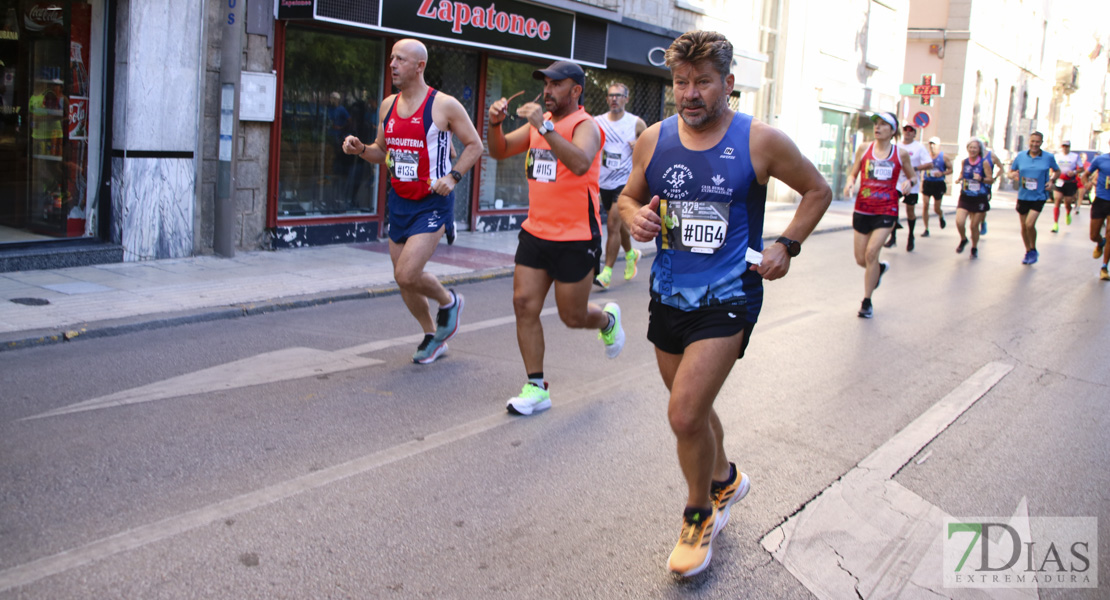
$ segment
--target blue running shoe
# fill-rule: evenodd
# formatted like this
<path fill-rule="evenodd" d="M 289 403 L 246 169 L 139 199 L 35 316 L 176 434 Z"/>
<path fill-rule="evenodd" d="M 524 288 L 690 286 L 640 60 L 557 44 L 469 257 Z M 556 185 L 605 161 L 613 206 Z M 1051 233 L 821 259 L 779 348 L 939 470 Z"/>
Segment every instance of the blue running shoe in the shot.
<path fill-rule="evenodd" d="M 452 288 L 449 292 L 454 299 L 454 304 L 449 308 L 440 308 L 437 314 L 437 326 L 434 338 L 435 343 L 442 344 L 456 335 L 459 325 L 459 316 L 464 304 L 464 300 L 463 296 L 456 294 Z"/>

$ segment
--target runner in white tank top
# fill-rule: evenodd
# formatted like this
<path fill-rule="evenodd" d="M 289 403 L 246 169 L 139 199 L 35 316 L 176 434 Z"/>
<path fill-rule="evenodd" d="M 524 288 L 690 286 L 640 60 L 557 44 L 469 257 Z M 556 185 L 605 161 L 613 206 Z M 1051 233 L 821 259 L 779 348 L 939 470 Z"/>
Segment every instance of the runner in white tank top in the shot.
<path fill-rule="evenodd" d="M 624 249 L 626 264 L 624 278 L 630 281 L 637 273 L 638 261 L 642 255 L 641 251 L 632 248 L 628 227 L 623 223 L 618 212 L 613 207 L 630 175 L 632 166 L 632 151 L 636 140 L 646 128 L 645 122 L 637 116 L 625 111 L 629 93 L 627 86 L 616 82 L 608 87 L 607 101 L 610 111 L 594 118 L 605 134 L 599 182 L 602 209 L 607 212 L 607 238 L 605 246 L 605 264 L 593 283 L 608 290 L 619 247 Z"/>

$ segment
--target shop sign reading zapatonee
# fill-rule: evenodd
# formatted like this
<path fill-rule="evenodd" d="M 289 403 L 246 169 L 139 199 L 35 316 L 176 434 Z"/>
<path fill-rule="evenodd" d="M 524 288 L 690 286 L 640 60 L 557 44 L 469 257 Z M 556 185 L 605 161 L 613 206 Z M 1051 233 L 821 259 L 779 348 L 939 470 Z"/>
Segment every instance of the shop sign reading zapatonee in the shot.
<path fill-rule="evenodd" d="M 574 15 L 529 4 L 508 0 L 463 2 L 447 0 L 386 0 L 382 3 L 381 24 L 383 28 L 415 33 L 458 43 L 488 47 L 512 48 L 516 51 L 552 57 L 571 58 L 573 49 Z"/>

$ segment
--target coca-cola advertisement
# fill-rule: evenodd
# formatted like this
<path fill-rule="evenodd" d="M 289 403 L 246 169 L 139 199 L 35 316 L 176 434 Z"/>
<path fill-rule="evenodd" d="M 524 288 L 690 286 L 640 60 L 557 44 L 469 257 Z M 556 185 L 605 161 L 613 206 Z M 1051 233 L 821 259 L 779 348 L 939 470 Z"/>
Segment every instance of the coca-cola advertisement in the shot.
<path fill-rule="evenodd" d="M 81 140 L 87 140 L 88 136 L 88 109 L 89 101 L 87 97 L 70 96 L 68 99 L 67 122 L 67 138 L 72 141 Z"/>
<path fill-rule="evenodd" d="M 39 0 L 24 3 L 22 12 L 24 29 L 31 34 L 47 36 L 65 35 L 65 10 L 60 2 Z"/>

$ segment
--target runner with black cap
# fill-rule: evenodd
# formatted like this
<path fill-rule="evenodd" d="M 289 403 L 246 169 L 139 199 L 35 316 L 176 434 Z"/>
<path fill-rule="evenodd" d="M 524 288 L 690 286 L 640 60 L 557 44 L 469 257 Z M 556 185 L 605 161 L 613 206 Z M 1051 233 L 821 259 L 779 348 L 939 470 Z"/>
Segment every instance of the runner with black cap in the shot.
<path fill-rule="evenodd" d="M 503 97 L 490 105 L 488 138 L 489 156 L 498 160 L 527 152 L 526 166 L 529 194 L 528 218 L 523 222 L 515 259 L 513 300 L 519 346 L 528 378 L 520 393 L 507 402 L 507 411 L 525 416 L 551 408 L 550 393 L 543 372 L 545 348 L 540 312 L 553 285 L 560 318 L 568 327 L 598 330 L 608 358 L 616 358 L 623 348 L 624 336 L 618 304 L 610 302 L 603 308 L 588 301 L 601 256 L 601 234 L 599 180 L 603 135 L 598 125 L 580 104 L 586 78 L 581 67 L 571 62 L 557 61 L 547 68 L 533 72 L 533 77 L 544 81 L 543 105 L 530 101 L 517 108 L 515 114 L 528 122 L 508 134 L 500 128 L 507 115 L 509 100 Z"/>

